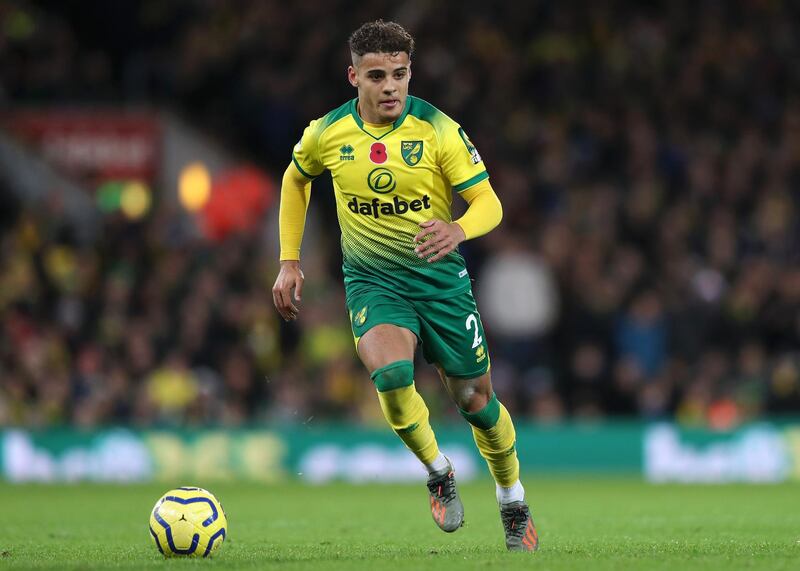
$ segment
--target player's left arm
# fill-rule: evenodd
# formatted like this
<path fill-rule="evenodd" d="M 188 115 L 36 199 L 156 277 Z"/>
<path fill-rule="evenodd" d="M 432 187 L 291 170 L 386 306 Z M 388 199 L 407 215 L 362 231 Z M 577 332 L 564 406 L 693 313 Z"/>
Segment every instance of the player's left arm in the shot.
<path fill-rule="evenodd" d="M 486 234 L 498 225 L 502 218 L 502 206 L 488 179 L 486 179 L 459 193 L 468 202 L 468 208 L 462 217 L 451 223 L 438 219 L 429 220 L 420 224 L 422 230 L 415 236 L 414 240 L 417 244 L 415 251 L 420 258 L 428 258 L 428 263 L 437 261 L 455 249 L 462 241 L 474 238 Z M 419 243 L 427 237 L 425 242 Z"/>

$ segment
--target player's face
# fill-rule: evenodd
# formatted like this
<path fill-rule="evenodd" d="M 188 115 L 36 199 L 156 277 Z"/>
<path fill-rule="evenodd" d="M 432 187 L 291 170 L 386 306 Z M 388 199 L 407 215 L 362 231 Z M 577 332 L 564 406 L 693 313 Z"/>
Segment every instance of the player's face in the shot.
<path fill-rule="evenodd" d="M 405 52 L 391 53 L 371 53 L 353 57 L 353 65 L 348 68 L 348 78 L 351 84 L 358 88 L 359 112 L 365 122 L 377 124 L 393 123 L 401 115 L 406 103 L 411 72 L 409 55 Z"/>

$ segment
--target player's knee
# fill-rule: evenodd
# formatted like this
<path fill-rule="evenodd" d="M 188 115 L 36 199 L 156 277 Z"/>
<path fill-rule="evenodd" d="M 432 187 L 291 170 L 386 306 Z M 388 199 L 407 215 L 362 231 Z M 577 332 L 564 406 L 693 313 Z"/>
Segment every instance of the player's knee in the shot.
<path fill-rule="evenodd" d="M 486 407 L 491 397 L 492 396 L 481 392 L 469 392 L 471 393 L 461 395 L 457 400 L 459 408 L 470 413 L 476 413 Z"/>
<path fill-rule="evenodd" d="M 413 385 L 413 363 L 408 360 L 403 360 L 391 363 L 374 371 L 370 376 L 373 381 L 378 392 L 382 393 Z"/>
<path fill-rule="evenodd" d="M 481 378 L 465 380 L 457 379 L 448 379 L 448 385 L 453 399 L 460 410 L 471 413 L 475 413 L 483 409 L 489 402 L 493 394 L 491 383 L 482 377 Z"/>

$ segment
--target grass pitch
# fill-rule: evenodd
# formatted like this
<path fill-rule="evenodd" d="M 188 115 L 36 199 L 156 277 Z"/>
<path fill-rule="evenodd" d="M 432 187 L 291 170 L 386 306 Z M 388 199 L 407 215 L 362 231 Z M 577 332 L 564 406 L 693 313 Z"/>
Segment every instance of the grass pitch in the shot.
<path fill-rule="evenodd" d="M 543 480 L 529 476 L 524 479 L 541 537 L 541 550 L 536 554 L 506 553 L 491 481 L 459 486 L 466 510 L 466 525 L 453 535 L 440 532 L 429 515 L 425 485 L 305 486 L 297 483 L 272 485 L 178 482 L 174 484 L 207 486 L 224 503 L 229 521 L 229 536 L 214 560 L 164 560 L 154 547 L 148 533 L 148 511 L 169 485 L 124 486 L 92 485 L 41 486 L 0 484 L 0 569 L 56 569 L 60 571 L 106 569 L 171 569 L 236 570 L 240 569 L 333 570 L 488 570 L 492 569 L 587 570 L 751 570 L 800 570 L 800 485 L 746 486 L 696 486 L 648 485 L 637 480 L 572 478 Z"/>

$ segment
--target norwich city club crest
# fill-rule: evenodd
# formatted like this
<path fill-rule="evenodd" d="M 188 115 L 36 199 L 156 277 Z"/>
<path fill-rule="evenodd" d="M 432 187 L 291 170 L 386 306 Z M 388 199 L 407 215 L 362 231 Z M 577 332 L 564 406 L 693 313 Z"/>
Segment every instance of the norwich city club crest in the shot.
<path fill-rule="evenodd" d="M 415 166 L 420 162 L 423 151 L 423 141 L 416 140 L 418 141 L 401 141 L 401 155 L 404 161 L 410 166 Z"/>
<path fill-rule="evenodd" d="M 356 326 L 360 326 L 364 324 L 366 320 L 367 308 L 367 306 L 365 306 L 357 313 L 355 317 L 354 322 Z"/>

